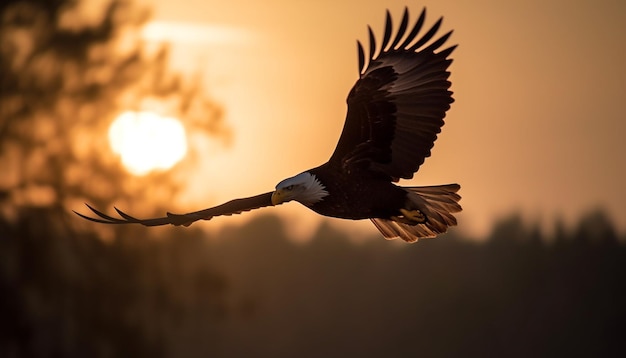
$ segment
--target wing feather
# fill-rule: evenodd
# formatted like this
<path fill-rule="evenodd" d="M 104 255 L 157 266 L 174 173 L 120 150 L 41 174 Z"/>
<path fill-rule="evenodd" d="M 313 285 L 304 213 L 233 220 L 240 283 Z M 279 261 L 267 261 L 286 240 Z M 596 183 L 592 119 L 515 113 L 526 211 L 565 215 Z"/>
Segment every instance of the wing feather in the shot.
<path fill-rule="evenodd" d="M 408 8 L 405 8 L 402 18 L 400 26 L 394 40 L 393 41 L 389 48 L 390 49 L 395 49 L 397 45 L 405 33 L 408 25 Z"/>
<path fill-rule="evenodd" d="M 376 42 L 375 37 L 373 31 L 370 26 L 368 26 L 369 38 L 370 43 L 370 47 L 369 58 L 371 59 L 375 58 L 376 46 Z"/>
<path fill-rule="evenodd" d="M 387 47 L 391 38 L 393 24 L 392 26 L 392 19 L 389 10 L 387 10 L 386 13 L 385 29 L 383 37 L 383 41 L 381 47 L 381 52 L 385 50 Z"/>
<path fill-rule="evenodd" d="M 365 67 L 365 57 L 364 50 L 362 45 L 358 40 L 357 43 L 358 53 L 359 69 L 359 73 L 361 73 L 364 71 Z"/>
<path fill-rule="evenodd" d="M 443 18 L 439 18 L 437 21 L 426 34 L 421 37 L 417 42 L 407 49 L 407 51 L 414 52 L 427 42 L 432 39 L 432 38 L 438 30 L 441 25 Z M 430 49 L 431 51 L 434 49 Z"/>
<path fill-rule="evenodd" d="M 252 197 L 232 200 L 226 203 L 210 208 L 184 214 L 173 214 L 168 212 L 165 217 L 152 218 L 146 219 L 138 219 L 128 214 L 117 208 L 114 208 L 121 218 L 116 218 L 108 215 L 94 208 L 88 204 L 84 204 L 98 217 L 92 217 L 73 211 L 79 216 L 87 220 L 99 223 L 112 224 L 140 224 L 146 226 L 159 226 L 163 225 L 188 226 L 194 222 L 200 220 L 209 220 L 214 217 L 219 216 L 227 216 L 268 206 L 272 206 L 271 199 L 273 191 Z"/>
<path fill-rule="evenodd" d="M 425 7 L 421 13 L 418 19 L 414 25 L 411 31 L 405 40 L 400 46 L 399 48 L 401 49 L 403 48 L 407 48 L 410 43 L 414 40 L 419 31 L 422 27 L 425 21 L 426 11 Z"/>

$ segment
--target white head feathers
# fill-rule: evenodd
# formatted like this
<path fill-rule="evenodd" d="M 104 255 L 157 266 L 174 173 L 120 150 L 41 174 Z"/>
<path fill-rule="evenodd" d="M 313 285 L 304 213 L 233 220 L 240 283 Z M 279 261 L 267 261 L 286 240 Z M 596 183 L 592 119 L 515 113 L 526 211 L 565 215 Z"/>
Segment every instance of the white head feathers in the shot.
<path fill-rule="evenodd" d="M 295 200 L 305 205 L 311 205 L 321 200 L 329 194 L 325 189 L 324 185 L 318 180 L 316 176 L 308 172 L 304 172 L 292 177 L 284 180 L 277 184 L 276 190 L 281 192 L 282 196 L 282 202 L 291 200 Z"/>

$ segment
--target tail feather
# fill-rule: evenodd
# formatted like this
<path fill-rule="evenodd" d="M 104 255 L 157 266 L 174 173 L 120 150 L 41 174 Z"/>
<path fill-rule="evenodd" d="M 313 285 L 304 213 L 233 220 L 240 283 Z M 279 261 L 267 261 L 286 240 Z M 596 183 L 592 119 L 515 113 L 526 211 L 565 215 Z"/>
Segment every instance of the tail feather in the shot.
<path fill-rule="evenodd" d="M 457 193 L 460 188 L 459 184 L 448 184 L 435 186 L 409 187 L 403 188 L 407 191 L 408 205 L 410 210 L 419 209 L 426 217 L 426 221 L 422 223 L 410 224 L 389 219 L 373 218 L 372 221 L 386 239 L 393 239 L 398 237 L 407 242 L 415 242 L 422 238 L 432 238 L 442 233 L 446 232 L 448 227 L 457 225 L 457 221 L 453 214 L 463 210 L 458 202 L 462 198 Z"/>

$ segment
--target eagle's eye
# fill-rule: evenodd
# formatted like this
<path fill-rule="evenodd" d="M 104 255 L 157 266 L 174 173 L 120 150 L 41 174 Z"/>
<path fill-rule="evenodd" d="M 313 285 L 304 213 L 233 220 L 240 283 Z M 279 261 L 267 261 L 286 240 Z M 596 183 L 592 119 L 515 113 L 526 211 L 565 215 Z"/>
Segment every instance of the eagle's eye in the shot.
<path fill-rule="evenodd" d="M 294 187 L 294 185 L 290 185 L 286 187 L 285 186 L 285 190 L 291 191 Z"/>

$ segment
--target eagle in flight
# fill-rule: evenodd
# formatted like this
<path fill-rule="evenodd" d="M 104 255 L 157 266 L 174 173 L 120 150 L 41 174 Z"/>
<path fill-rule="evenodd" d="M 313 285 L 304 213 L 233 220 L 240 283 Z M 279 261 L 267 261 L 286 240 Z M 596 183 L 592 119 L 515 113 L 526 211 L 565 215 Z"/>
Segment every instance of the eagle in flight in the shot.
<path fill-rule="evenodd" d="M 430 238 L 445 232 L 449 226 L 456 225 L 455 213 L 461 210 L 458 184 L 404 187 L 393 184 L 401 179 L 410 179 L 429 155 L 444 122 L 444 117 L 452 102 L 448 68 L 452 61 L 449 57 L 457 45 L 440 50 L 453 31 L 436 38 L 442 17 L 423 35 L 417 36 L 425 22 L 425 8 L 410 29 L 408 10 L 405 8 L 400 24 L 394 36 L 391 16 L 388 10 L 382 42 L 377 52 L 375 36 L 369 26 L 369 51 L 367 56 L 361 43 L 357 41 L 359 68 L 359 77 L 347 97 L 347 115 L 342 132 L 335 150 L 327 163 L 279 182 L 274 191 L 251 197 L 233 200 L 218 206 L 185 214 L 168 213 L 164 218 L 138 219 L 116 208 L 119 218 L 109 216 L 87 205 L 98 217 L 91 217 L 75 212 L 87 220 L 105 224 L 180 225 L 187 226 L 198 220 L 209 220 L 215 216 L 230 215 L 294 200 L 322 215 L 346 219 L 370 219 L 386 239 L 400 238 L 407 242 L 415 242 L 421 238 Z"/>

